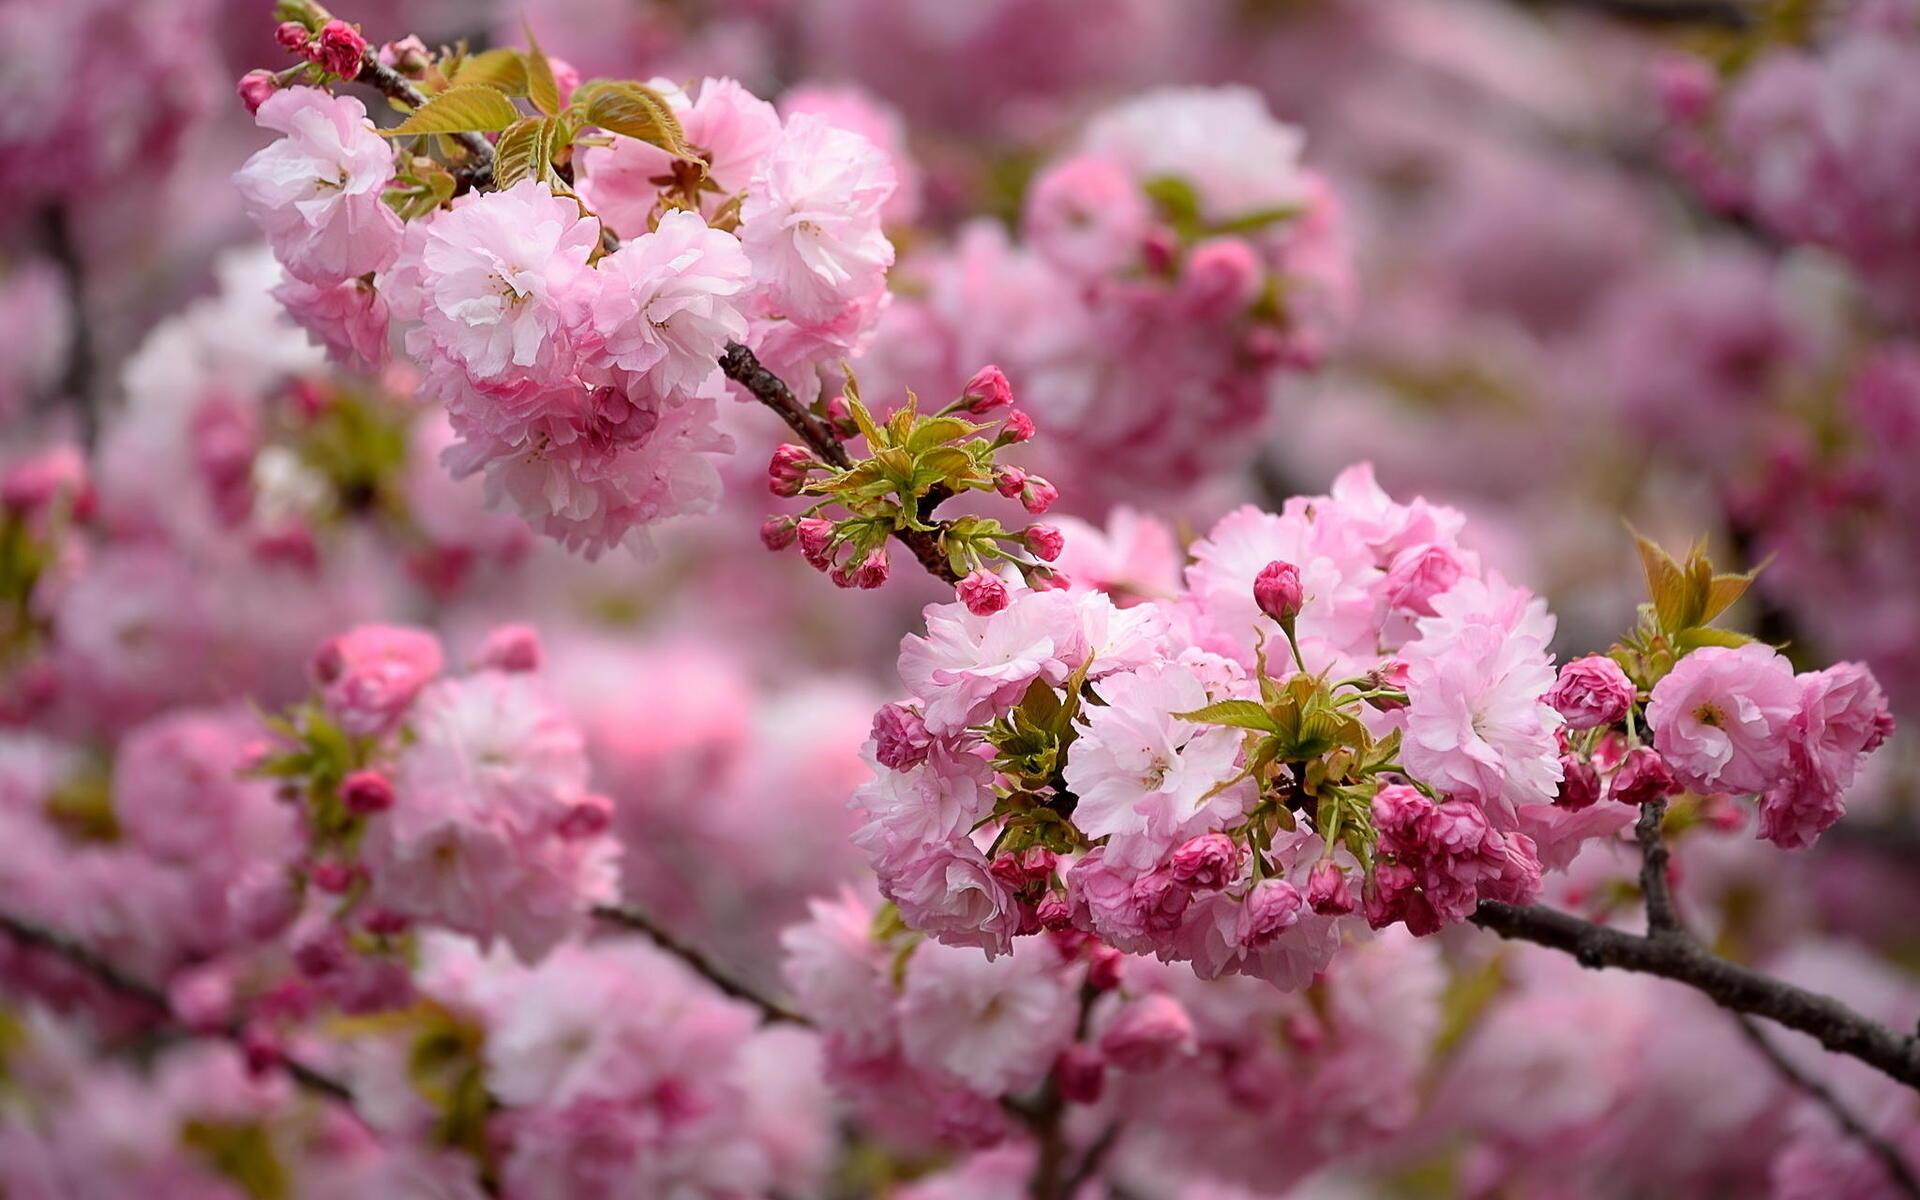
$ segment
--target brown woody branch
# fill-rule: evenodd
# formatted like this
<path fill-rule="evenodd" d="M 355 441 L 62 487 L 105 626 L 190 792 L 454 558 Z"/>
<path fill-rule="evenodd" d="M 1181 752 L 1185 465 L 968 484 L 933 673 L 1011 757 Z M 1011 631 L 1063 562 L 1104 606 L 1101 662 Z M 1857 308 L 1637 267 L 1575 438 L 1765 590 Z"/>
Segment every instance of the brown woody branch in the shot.
<path fill-rule="evenodd" d="M 150 1010 L 169 1023 L 177 1023 L 167 995 L 161 988 L 130 974 L 80 942 L 47 927 L 10 914 L 0 913 L 0 931 L 28 946 L 56 956 L 82 970 L 116 994 Z M 284 1053 L 277 1058 L 278 1065 L 299 1085 L 315 1093 L 350 1105 L 354 1098 L 348 1086 Z M 238 1042 L 243 1034 L 243 1026 L 236 1021 L 215 1032 L 219 1036 Z"/>
<path fill-rule="evenodd" d="M 1503 938 L 1526 941 L 1567 953 L 1588 969 L 1612 968 L 1654 975 L 1687 985 L 1734 1012 L 1760 1017 L 1813 1037 L 1830 1051 L 1852 1057 L 1909 1086 L 1920 1089 L 1920 1037 L 1904 1036 L 1862 1015 L 1840 1001 L 1773 978 L 1713 954 L 1688 937 L 1657 933 L 1643 936 L 1612 929 L 1548 907 L 1482 901 L 1471 921 Z"/>
<path fill-rule="evenodd" d="M 1821 1081 L 1803 1071 L 1774 1045 L 1752 1019 L 1744 1015 L 1736 1015 L 1735 1019 L 1745 1037 L 1789 1085 L 1802 1092 L 1828 1112 L 1842 1131 L 1860 1143 L 1881 1162 L 1897 1189 L 1911 1200 L 1920 1200 L 1920 1181 L 1896 1147 L 1876 1133 L 1835 1093 Z"/>
<path fill-rule="evenodd" d="M 643 911 L 627 906 L 602 905 L 594 907 L 594 915 L 602 920 L 641 932 L 672 956 L 678 959 L 722 993 L 755 1008 L 766 1021 L 810 1026 L 811 1022 L 803 1015 L 763 995 L 719 968 L 704 952 L 669 933 Z"/>
<path fill-rule="evenodd" d="M 779 416 L 820 460 L 843 470 L 853 465 L 844 447 L 827 426 L 801 405 L 783 380 L 762 365 L 750 349 L 737 343 L 729 343 L 719 362 L 723 372 Z M 894 536 L 911 550 L 915 557 L 930 574 L 950 584 L 959 582 L 935 532 L 896 528 Z"/>

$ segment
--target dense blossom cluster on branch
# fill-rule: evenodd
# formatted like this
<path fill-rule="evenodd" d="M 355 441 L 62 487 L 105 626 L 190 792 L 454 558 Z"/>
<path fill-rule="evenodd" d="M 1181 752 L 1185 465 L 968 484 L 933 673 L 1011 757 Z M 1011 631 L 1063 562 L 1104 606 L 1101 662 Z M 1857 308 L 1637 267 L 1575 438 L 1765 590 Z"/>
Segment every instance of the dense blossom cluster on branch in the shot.
<path fill-rule="evenodd" d="M 0 3 L 0 1197 L 687 1200 L 1213 1200 L 1553 1196 L 1920 1197 L 1920 990 L 1912 973 L 1920 637 L 1919 347 L 1920 9 L 1910 0 L 1705 5 L 1044 0 L 387 5 L 70 4 Z"/>

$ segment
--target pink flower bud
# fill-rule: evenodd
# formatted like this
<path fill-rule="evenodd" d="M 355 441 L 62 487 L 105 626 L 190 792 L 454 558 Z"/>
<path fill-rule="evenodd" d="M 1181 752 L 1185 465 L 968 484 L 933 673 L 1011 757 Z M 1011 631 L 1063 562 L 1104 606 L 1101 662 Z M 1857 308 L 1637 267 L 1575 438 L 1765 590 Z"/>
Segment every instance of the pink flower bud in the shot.
<path fill-rule="evenodd" d="M 966 411 L 973 416 L 984 416 L 1013 404 L 1012 389 L 1006 377 L 999 367 L 990 365 L 982 368 L 967 382 L 962 391 L 962 399 Z"/>
<path fill-rule="evenodd" d="M 336 895 L 343 894 L 351 888 L 358 876 L 358 870 L 355 864 L 329 859 L 313 863 L 309 868 L 309 877 L 316 888 L 323 892 Z"/>
<path fill-rule="evenodd" d="M 395 795 L 391 782 L 379 771 L 363 768 L 348 775 L 342 781 L 340 787 L 341 800 L 350 812 L 361 815 L 369 815 L 385 811 L 393 806 Z"/>
<path fill-rule="evenodd" d="M 1005 609 L 1010 602 L 1010 596 L 1004 581 L 984 569 L 976 569 L 960 581 L 956 587 L 958 598 L 968 611 L 978 616 L 987 616 Z"/>
<path fill-rule="evenodd" d="M 1259 609 L 1271 618 L 1284 624 L 1293 620 L 1301 610 L 1304 600 L 1303 589 L 1298 569 L 1291 563 L 1276 560 L 1268 563 L 1258 574 L 1254 583 L 1254 596 Z"/>
<path fill-rule="evenodd" d="M 1176 266 L 1178 258 L 1179 238 L 1175 231 L 1164 226 L 1155 226 L 1147 231 L 1142 240 L 1141 251 L 1144 262 L 1148 270 L 1157 273 L 1169 272 Z"/>
<path fill-rule="evenodd" d="M 1226 886 L 1232 879 L 1239 865 L 1240 854 L 1237 845 L 1223 833 L 1211 832 L 1194 837 L 1176 848 L 1169 861 L 1170 872 L 1175 882 L 1197 891 L 1214 891 Z"/>
<path fill-rule="evenodd" d="M 1661 105 L 1671 119 L 1682 122 L 1693 122 L 1704 116 L 1713 103 L 1718 87 L 1718 80 L 1711 65 L 1701 59 L 1689 56 L 1670 55 L 1654 64 L 1653 83 Z"/>
<path fill-rule="evenodd" d="M 1132 1071 L 1155 1070 L 1194 1050 L 1195 1032 L 1191 1018 L 1182 1004 L 1175 998 L 1162 992 L 1152 992 L 1123 1006 L 1108 1025 L 1100 1038 L 1099 1049 L 1107 1060 L 1120 1069 Z"/>
<path fill-rule="evenodd" d="M 267 1028 L 257 1023 L 251 1023 L 241 1032 L 240 1043 L 246 1068 L 252 1077 L 261 1077 L 276 1069 L 283 1060 L 282 1048 L 276 1036 Z"/>
<path fill-rule="evenodd" d="M 760 527 L 760 538 L 764 547 L 770 551 L 780 551 L 793 544 L 797 535 L 797 522 L 789 516 L 769 517 Z"/>
<path fill-rule="evenodd" d="M 77 513 L 82 507 L 90 507 L 90 489 L 87 465 L 78 447 L 68 444 L 58 444 L 11 465 L 0 479 L 0 503 L 17 512 L 31 514 L 63 498 L 69 502 Z"/>
<path fill-rule="evenodd" d="M 1310 873 L 1307 897 L 1309 907 L 1317 914 L 1328 916 L 1346 915 L 1355 911 L 1356 904 L 1344 872 L 1332 859 L 1322 859 L 1314 865 Z"/>
<path fill-rule="evenodd" d="M 402 39 L 384 44 L 379 48 L 378 57 L 380 62 L 402 74 L 416 78 L 423 74 L 430 63 L 430 53 L 420 37 L 416 35 L 408 35 Z"/>
<path fill-rule="evenodd" d="M 865 590 L 875 589 L 885 584 L 890 575 L 890 560 L 885 547 L 876 547 L 859 562 L 854 571 L 853 582 L 857 588 Z"/>
<path fill-rule="evenodd" d="M 317 652 L 312 667 L 314 678 L 322 687 L 325 706 L 347 732 L 357 736 L 381 735 L 397 724 L 421 689 L 439 673 L 445 660 L 437 638 L 427 631 L 405 627 L 364 625 L 330 640 Z"/>
<path fill-rule="evenodd" d="M 1005 498 L 1017 498 L 1022 494 L 1027 482 L 1027 473 L 1018 467 L 1000 467 L 994 475 L 994 486 L 996 491 Z"/>
<path fill-rule="evenodd" d="M 1297 923 L 1304 907 L 1303 898 L 1292 884 L 1280 879 L 1266 879 L 1255 885 L 1243 900 L 1235 935 L 1240 946 L 1256 948 L 1270 944 Z"/>
<path fill-rule="evenodd" d="M 1021 501 L 1027 512 L 1036 516 L 1045 514 L 1059 498 L 1058 490 L 1049 482 L 1037 476 L 1028 476 L 1020 495 Z"/>
<path fill-rule="evenodd" d="M 296 21 L 286 21 L 278 25 L 273 33 L 276 41 L 284 50 L 297 53 L 302 51 L 307 45 L 312 35 L 306 26 Z"/>
<path fill-rule="evenodd" d="M 1035 434 L 1036 430 L 1033 420 L 1024 410 L 1014 409 L 1009 412 L 1003 424 L 1000 440 L 1003 444 L 1018 444 L 1030 440 Z"/>
<path fill-rule="evenodd" d="M 1590 807 L 1599 800 L 1603 789 L 1599 773 L 1592 764 L 1564 754 L 1561 758 L 1563 779 L 1554 801 L 1555 806 L 1576 811 Z"/>
<path fill-rule="evenodd" d="M 351 80 L 359 74 L 367 46 L 366 40 L 356 28 L 343 20 L 336 18 L 325 23 L 314 43 L 306 48 L 310 59 L 329 72 L 345 80 Z"/>
<path fill-rule="evenodd" d="M 1671 769 L 1662 756 L 1650 747 L 1640 746 L 1628 751 L 1610 783 L 1609 795 L 1613 800 L 1632 805 L 1642 805 L 1665 799 L 1681 789 Z"/>
<path fill-rule="evenodd" d="M 226 968 L 216 964 L 184 969 L 175 975 L 168 985 L 169 1006 L 179 1021 L 189 1029 L 205 1033 L 217 1032 L 228 1023 L 234 1012 L 233 982 Z"/>
<path fill-rule="evenodd" d="M 278 90 L 272 73 L 264 70 L 252 70 L 241 76 L 236 85 L 236 92 L 249 114 L 255 114 L 261 105 Z"/>
<path fill-rule="evenodd" d="M 1391 608 L 1424 616 L 1434 615 L 1433 598 L 1451 589 L 1462 577 L 1465 567 L 1458 554 L 1444 546 L 1422 545 L 1403 548 L 1392 560 L 1383 583 L 1385 598 Z"/>
<path fill-rule="evenodd" d="M 902 704 L 890 703 L 876 712 L 871 731 L 876 744 L 875 758 L 884 766 L 896 771 L 907 771 L 927 759 L 933 740 L 919 711 Z"/>
<path fill-rule="evenodd" d="M 808 449 L 791 443 L 778 446 L 771 456 L 768 471 L 769 490 L 775 495 L 785 497 L 798 496 L 810 471 L 818 464 Z"/>
<path fill-rule="evenodd" d="M 825 412 L 831 430 L 840 440 L 845 441 L 857 435 L 859 431 L 858 425 L 853 416 L 850 404 L 844 396 L 836 395 L 826 401 Z"/>
<path fill-rule="evenodd" d="M 1120 984 L 1125 956 L 1120 951 L 1102 943 L 1094 942 L 1088 949 L 1088 970 L 1086 982 L 1087 986 L 1097 991 L 1105 991 L 1117 988 Z"/>
<path fill-rule="evenodd" d="M 361 917 L 361 925 L 368 933 L 385 937 L 399 935 L 411 927 L 411 920 L 405 915 L 386 908 L 375 906 L 365 910 Z"/>
<path fill-rule="evenodd" d="M 605 832 L 612 826 L 613 802 L 605 796 L 589 794 L 573 804 L 559 823 L 556 831 L 563 839 L 578 840 L 595 837 Z"/>
<path fill-rule="evenodd" d="M 499 626 L 487 635 L 474 659 L 474 668 L 496 670 L 508 673 L 525 673 L 540 670 L 544 655 L 538 632 L 530 625 L 516 623 Z"/>
<path fill-rule="evenodd" d="M 1061 1097 L 1069 1103 L 1092 1104 L 1099 1099 L 1104 1087 L 1105 1065 L 1099 1053 L 1091 1048 L 1080 1044 L 1076 1044 L 1067 1048 L 1056 1061 L 1053 1073 L 1054 1082 Z"/>
<path fill-rule="evenodd" d="M 1245 240 L 1235 237 L 1219 237 L 1197 244 L 1189 254 L 1179 286 L 1180 296 L 1189 311 L 1198 317 L 1225 317 L 1246 309 L 1259 294 L 1265 273 L 1258 255 Z"/>
<path fill-rule="evenodd" d="M 1612 725 L 1623 718 L 1635 700 L 1636 689 L 1623 670 L 1613 659 L 1604 655 L 1590 655 L 1569 662 L 1562 667 L 1554 684 L 1546 694 L 1545 701 L 1565 718 L 1569 729 L 1583 730 Z"/>
<path fill-rule="evenodd" d="M 804 557 L 809 564 L 822 571 L 827 571 L 831 564 L 831 551 L 834 526 L 830 521 L 816 517 L 802 518 L 796 525 L 797 538 Z"/>
<path fill-rule="evenodd" d="M 1036 905 L 1036 918 L 1044 930 L 1057 931 L 1071 928 L 1072 920 L 1072 908 L 1070 902 L 1062 894 L 1050 892 Z"/>
<path fill-rule="evenodd" d="M 1058 865 L 1058 857 L 1054 852 L 1041 846 L 1031 846 L 1017 853 L 1003 852 L 995 857 L 989 868 L 996 879 L 1014 891 L 1023 891 L 1035 884 L 1051 880 Z"/>
<path fill-rule="evenodd" d="M 1064 535 L 1055 527 L 1044 525 L 1032 525 L 1025 531 L 1024 540 L 1029 551 L 1042 561 L 1051 562 L 1057 560 L 1064 547 Z"/>

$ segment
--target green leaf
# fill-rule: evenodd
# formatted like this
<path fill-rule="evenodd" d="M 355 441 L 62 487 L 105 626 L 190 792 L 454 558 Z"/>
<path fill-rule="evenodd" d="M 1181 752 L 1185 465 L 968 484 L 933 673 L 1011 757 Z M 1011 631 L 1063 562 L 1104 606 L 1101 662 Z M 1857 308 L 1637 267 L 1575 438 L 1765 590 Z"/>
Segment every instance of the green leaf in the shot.
<path fill-rule="evenodd" d="M 1256 210 L 1210 226 L 1212 231 L 1219 234 L 1241 234 L 1257 232 L 1274 224 L 1294 219 L 1302 215 L 1303 209 L 1297 205 L 1288 205 Z"/>
<path fill-rule="evenodd" d="M 1673 636 L 1674 645 L 1684 652 L 1708 646 L 1736 648 L 1754 641 L 1751 636 L 1735 631 L 1706 626 L 1698 626 L 1681 631 Z"/>
<path fill-rule="evenodd" d="M 981 427 L 961 419 L 949 416 L 929 418 L 921 422 L 912 432 L 905 443 L 908 450 L 918 452 L 948 443 L 976 432 Z"/>
<path fill-rule="evenodd" d="M 1724 612 L 1740 599 L 1750 587 L 1762 568 L 1756 568 L 1752 571 L 1741 574 L 1722 574 L 1712 576 L 1705 597 L 1702 622 L 1710 622 Z"/>
<path fill-rule="evenodd" d="M 883 431 L 875 422 L 866 406 L 849 389 L 846 395 L 849 410 L 861 434 L 871 449 L 878 449 L 888 444 Z"/>
<path fill-rule="evenodd" d="M 1259 703 L 1249 700 L 1230 699 L 1214 702 L 1200 709 L 1171 714 L 1177 718 L 1203 724 L 1222 725 L 1268 732 L 1278 732 L 1279 728 L 1273 716 Z"/>
<path fill-rule="evenodd" d="M 520 118 L 520 113 L 504 93 L 490 86 L 475 84 L 460 84 L 452 87 L 434 97 L 411 114 L 400 125 L 380 132 L 388 137 L 467 132 L 493 132 L 506 129 Z"/>
<path fill-rule="evenodd" d="M 560 140 L 565 132 L 565 122 L 557 118 L 527 118 L 517 122 L 502 134 L 496 145 L 494 174 L 498 187 L 506 188 L 525 178 L 543 179 L 556 186 L 561 182 L 552 169 L 552 163 L 560 148 Z"/>
<path fill-rule="evenodd" d="M 1686 628 L 1696 622 L 1691 619 L 1698 610 L 1692 602 L 1693 587 L 1686 570 L 1659 546 L 1636 532 L 1635 537 L 1650 595 L 1662 628 L 1670 632 Z"/>
<path fill-rule="evenodd" d="M 525 57 L 529 97 L 540 111 L 550 116 L 557 114 L 561 107 L 557 83 L 550 62 L 541 49 L 529 23 L 523 19 L 523 28 L 529 47 Z"/>
<path fill-rule="evenodd" d="M 194 1152 L 216 1173 L 224 1177 L 251 1200 L 279 1200 L 291 1194 L 291 1183 L 285 1166 L 278 1157 L 266 1128 L 259 1121 L 225 1121 L 190 1119 L 182 1126 L 180 1136 L 185 1147 Z"/>
<path fill-rule="evenodd" d="M 1169 220 L 1177 226 L 1196 226 L 1200 219 L 1200 199 L 1193 185 L 1185 179 L 1177 176 L 1160 176 L 1146 181 L 1142 188 Z"/>
<path fill-rule="evenodd" d="M 451 77 L 455 85 L 473 84 L 489 86 L 509 95 L 526 95 L 530 86 L 526 60 L 521 51 L 511 48 L 496 48 L 463 59 Z"/>
<path fill-rule="evenodd" d="M 670 106 L 658 92 L 639 83 L 628 81 L 595 80 L 581 86 L 574 94 L 574 102 L 583 108 L 590 123 L 604 130 L 653 144 L 681 158 L 693 158 L 679 123 Z"/>

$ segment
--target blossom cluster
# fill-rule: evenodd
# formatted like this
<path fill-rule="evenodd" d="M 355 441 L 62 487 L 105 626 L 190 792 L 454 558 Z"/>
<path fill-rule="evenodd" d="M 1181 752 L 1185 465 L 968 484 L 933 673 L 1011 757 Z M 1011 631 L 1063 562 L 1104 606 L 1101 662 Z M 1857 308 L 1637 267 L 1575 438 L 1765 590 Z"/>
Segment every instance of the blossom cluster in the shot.
<path fill-rule="evenodd" d="M 454 196 L 454 177 L 436 161 L 407 154 L 375 130 L 358 100 L 302 85 L 276 91 L 257 106 L 259 125 L 282 136 L 239 171 L 234 180 L 290 277 L 279 293 L 289 310 L 342 362 L 379 365 L 395 332 L 423 376 L 422 390 L 444 405 L 458 439 L 444 454 L 456 476 L 484 473 L 492 500 L 507 503 L 540 530 L 593 558 L 612 546 L 642 546 L 648 524 L 713 507 L 719 484 L 709 456 L 732 448 L 716 424 L 715 403 L 726 391 L 718 360 L 729 343 L 747 344 L 798 385 L 815 368 L 853 354 L 884 306 L 893 248 L 881 228 L 881 211 L 896 186 L 891 158 L 864 138 L 808 111 L 786 117 L 730 79 L 706 79 L 694 94 L 669 84 L 575 83 L 570 73 L 540 56 L 537 69 L 570 82 L 551 99 L 580 112 L 572 133 L 603 127 L 578 154 L 577 195 L 546 162 L 510 181 L 504 147 L 493 166 L 497 188 Z M 446 88 L 409 118 L 430 123 L 481 91 L 512 114 L 506 93 L 475 82 Z M 633 135 L 636 110 L 648 114 L 647 140 Z"/>
<path fill-rule="evenodd" d="M 1282 379 L 1318 365 L 1350 310 L 1352 284 L 1339 207 L 1327 181 L 1302 163 L 1303 134 L 1275 118 L 1251 89 L 1193 87 L 1151 91 L 1094 116 L 1071 147 L 1041 169 L 1025 192 L 1016 239 L 992 221 L 971 221 L 945 247 L 904 261 L 899 272 L 920 285 L 887 314 L 862 369 L 876 381 L 955 384 L 979 361 L 999 362 L 1056 439 L 1062 470 L 1090 487 L 1105 479 L 1172 488 L 1242 464 L 1270 414 L 1271 391 Z"/>
<path fill-rule="evenodd" d="M 528 628 L 508 625 L 492 633 L 464 674 L 446 674 L 444 650 L 431 632 L 405 627 L 361 626 L 331 639 L 316 652 L 311 668 L 318 699 L 272 725 L 273 739 L 259 750 L 257 772 L 279 781 L 301 804 L 309 840 L 301 863 L 277 883 L 293 901 L 306 888 L 343 897 L 326 927 L 314 933 L 330 953 L 315 950 L 316 975 L 354 965 L 347 935 L 359 929 L 372 937 L 374 957 L 400 951 L 394 940 L 418 925 L 457 930 L 487 947 L 500 938 L 524 961 L 536 961 L 584 929 L 594 905 L 615 898 L 618 846 L 610 834 L 612 802 L 588 789 L 589 768 L 582 731 L 537 682 L 541 646 Z"/>
<path fill-rule="evenodd" d="M 1339 948 L 1341 918 L 1358 912 L 1375 928 L 1403 922 L 1418 935 L 1470 916 L 1480 901 L 1529 902 L 1541 892 L 1543 871 L 1566 866 L 1583 842 L 1621 832 L 1639 806 L 1690 790 L 1760 796 L 1763 837 L 1802 846 L 1836 817 L 1861 760 L 1884 740 L 1892 721 L 1872 675 L 1851 663 L 1796 677 L 1778 652 L 1706 624 L 1744 591 L 1748 577 L 1716 576 L 1697 554 L 1685 567 L 1646 547 L 1655 597 L 1636 632 L 1612 656 L 1577 659 L 1556 676 L 1549 648 L 1555 625 L 1543 602 L 1488 568 L 1463 539 L 1464 517 L 1445 506 L 1393 502 L 1363 465 L 1343 473 L 1329 495 L 1291 499 L 1278 515 L 1244 507 L 1192 545 L 1182 579 L 1151 548 L 1131 570 L 1148 578 L 1146 593 L 1081 584 L 1015 592 L 1005 609 L 982 615 L 959 604 L 929 606 L 925 632 L 902 642 L 899 671 L 911 698 L 877 713 L 869 752 L 876 774 L 853 801 L 868 821 L 856 835 L 907 926 L 949 944 L 1006 953 L 1019 935 L 1074 928 L 1123 951 L 1191 963 L 1201 978 L 1250 973 L 1285 987 L 1305 986 Z M 1074 530 L 1090 560 L 1112 556 L 1097 532 Z"/>

